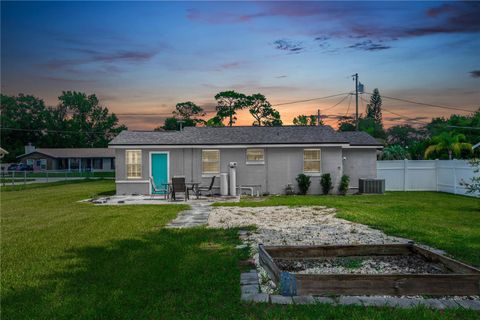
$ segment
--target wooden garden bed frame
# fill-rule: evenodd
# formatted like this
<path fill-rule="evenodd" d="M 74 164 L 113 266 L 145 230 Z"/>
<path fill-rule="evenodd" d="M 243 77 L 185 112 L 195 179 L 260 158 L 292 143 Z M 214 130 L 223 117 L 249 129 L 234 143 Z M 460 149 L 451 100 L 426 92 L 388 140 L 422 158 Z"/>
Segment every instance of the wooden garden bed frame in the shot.
<path fill-rule="evenodd" d="M 259 261 L 270 277 L 280 288 L 281 294 L 285 296 L 306 295 L 419 295 L 445 296 L 458 295 L 480 295 L 480 270 L 473 267 L 418 246 L 412 243 L 405 244 L 369 245 L 310 246 L 269 246 L 259 245 Z M 302 259 L 316 259 L 328 257 L 348 257 L 371 256 L 413 255 L 414 254 L 420 255 L 426 260 L 444 265 L 452 273 L 440 274 L 321 274 L 301 274 L 282 271 L 273 259 L 297 260 Z"/>

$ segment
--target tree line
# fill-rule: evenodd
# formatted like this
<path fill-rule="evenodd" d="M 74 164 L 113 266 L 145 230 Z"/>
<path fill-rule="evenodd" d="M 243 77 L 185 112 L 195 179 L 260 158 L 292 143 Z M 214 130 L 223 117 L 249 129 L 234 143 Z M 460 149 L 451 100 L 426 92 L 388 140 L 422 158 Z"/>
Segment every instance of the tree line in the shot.
<path fill-rule="evenodd" d="M 4 157 L 6 162 L 15 161 L 15 157 L 24 153 L 24 146 L 29 143 L 38 147 L 61 148 L 90 147 L 106 147 L 109 141 L 123 130 L 127 130 L 126 125 L 120 125 L 117 116 L 109 112 L 108 108 L 101 105 L 98 99 L 94 94 L 88 96 L 84 93 L 71 91 L 64 91 L 58 99 L 59 103 L 54 107 L 45 105 L 44 101 L 34 96 L 20 94 L 16 96 L 0 95 L 1 117 L 1 146 L 10 153 Z"/>
<path fill-rule="evenodd" d="M 10 152 L 5 161 L 14 161 L 15 157 L 23 153 L 24 147 L 29 142 L 39 147 L 106 147 L 111 139 L 128 127 L 120 124 L 116 115 L 100 104 L 97 96 L 73 91 L 66 91 L 58 98 L 60 103 L 56 107 L 46 106 L 42 100 L 31 95 L 23 95 L 13 96 L 1 95 L 1 145 Z M 364 112 L 359 115 L 358 130 L 366 132 L 381 141 L 385 147 L 379 158 L 387 160 L 404 159 L 450 159 L 454 158 L 465 159 L 474 156 L 472 145 L 480 141 L 480 109 L 468 115 L 452 115 L 447 118 L 442 117 L 434 118 L 424 125 L 415 127 L 409 124 L 398 125 L 385 129 L 383 124 L 382 107 L 382 99 L 378 89 L 374 89 Z M 180 126 L 233 126 L 237 120 L 237 111 L 247 109 L 252 117 L 252 126 L 279 126 L 283 124 L 280 113 L 274 109 L 265 96 L 260 93 L 249 95 L 230 90 L 221 92 L 215 95 L 216 107 L 214 116 L 205 120 L 206 113 L 203 108 L 190 101 L 177 103 L 171 117 L 166 118 L 155 130 L 180 130 Z M 323 121 L 315 115 L 300 114 L 293 119 L 293 125 L 307 126 L 323 125 Z M 337 131 L 356 131 L 356 121 L 352 116 L 339 118 Z"/>

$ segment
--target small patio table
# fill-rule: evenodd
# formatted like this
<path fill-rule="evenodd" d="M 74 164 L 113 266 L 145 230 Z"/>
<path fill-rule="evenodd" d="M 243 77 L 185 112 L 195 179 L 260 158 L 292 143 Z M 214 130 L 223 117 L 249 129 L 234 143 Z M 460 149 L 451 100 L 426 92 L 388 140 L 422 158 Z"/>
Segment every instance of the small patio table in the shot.
<path fill-rule="evenodd" d="M 185 185 L 192 187 L 190 188 L 194 193 L 196 197 L 196 199 L 199 199 L 199 188 L 198 188 L 200 184 L 199 182 L 185 182 Z M 172 191 L 172 184 L 170 183 L 162 183 L 162 185 L 166 186 L 167 190 L 168 190 L 168 194 L 167 198 L 170 198 L 170 195 Z"/>
<path fill-rule="evenodd" d="M 200 183 L 198 182 L 188 182 L 184 183 L 188 186 L 191 186 L 191 190 L 195 193 L 196 199 L 199 199 L 199 187 Z"/>

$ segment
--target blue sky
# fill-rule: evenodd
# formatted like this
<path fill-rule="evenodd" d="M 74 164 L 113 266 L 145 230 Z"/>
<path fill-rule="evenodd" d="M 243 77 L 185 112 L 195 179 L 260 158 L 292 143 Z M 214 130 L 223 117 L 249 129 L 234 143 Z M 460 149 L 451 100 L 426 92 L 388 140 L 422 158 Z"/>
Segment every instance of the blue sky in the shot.
<path fill-rule="evenodd" d="M 261 92 L 274 104 L 319 97 L 351 91 L 353 86 L 351 75 L 357 71 L 368 92 L 377 87 L 384 95 L 476 110 L 480 102 L 480 2 L 427 2 L 82 2 L 2 2 L 1 55 L 2 93 L 10 94 L 25 93 L 37 95 L 53 106 L 62 90 L 74 90 L 97 94 L 105 106 L 117 113 L 159 113 L 161 116 L 119 116 L 132 129 L 150 129 L 160 124 L 165 116 L 169 115 L 177 102 L 192 100 L 212 112 L 214 108 L 214 95 L 220 91 L 233 89 L 248 94 Z M 315 113 L 318 108 L 326 110 L 327 122 L 334 125 L 337 116 L 346 114 L 350 100 L 349 114 L 354 108 L 354 101 L 349 98 L 333 109 L 328 109 L 343 97 L 314 101 L 277 107 L 288 124 L 294 115 Z M 433 116 L 448 115 L 450 111 L 384 100 L 385 108 L 424 122 Z M 384 111 L 385 124 L 390 125 L 405 121 Z M 250 124 L 254 120 L 246 113 L 242 113 L 237 124 Z"/>

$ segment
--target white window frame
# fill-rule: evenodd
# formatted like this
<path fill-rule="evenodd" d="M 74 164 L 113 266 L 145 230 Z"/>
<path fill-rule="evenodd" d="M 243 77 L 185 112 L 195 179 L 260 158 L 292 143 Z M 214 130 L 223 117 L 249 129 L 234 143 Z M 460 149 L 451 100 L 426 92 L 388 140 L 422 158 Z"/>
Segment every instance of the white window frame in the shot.
<path fill-rule="evenodd" d="M 303 149 L 303 170 L 304 174 L 312 176 L 317 176 L 321 175 L 322 168 L 321 166 L 322 162 L 321 164 L 322 153 L 321 148 L 309 148 L 307 149 Z M 319 171 L 305 171 L 305 161 L 314 162 L 319 162 Z M 316 151 L 318 150 L 319 152 L 319 159 L 317 160 L 306 160 L 305 157 L 305 151 Z"/>
<path fill-rule="evenodd" d="M 218 149 L 202 149 L 201 152 L 201 168 L 202 176 L 205 177 L 216 175 L 218 175 L 219 174 L 221 169 L 220 166 L 221 162 L 220 161 L 221 154 L 220 156 L 220 150 Z M 213 151 L 218 153 L 218 171 L 216 172 L 209 172 L 211 171 L 205 172 L 203 168 L 204 158 L 204 154 L 203 156 L 204 151 L 211 152 Z M 215 162 L 213 161 L 204 161 L 207 162 Z"/>
<path fill-rule="evenodd" d="M 265 164 L 265 149 L 263 148 L 247 148 L 246 151 L 246 164 L 249 165 L 261 165 Z M 260 150 L 262 151 L 263 159 L 261 160 L 248 160 L 248 151 L 251 150 Z"/>
<path fill-rule="evenodd" d="M 126 179 L 131 180 L 142 179 L 142 169 L 143 171 L 142 162 L 142 150 L 134 149 L 127 149 L 129 150 L 125 150 L 125 173 Z M 139 152 L 140 154 L 139 158 L 140 164 L 139 162 L 140 168 L 140 176 L 129 176 L 128 173 L 128 165 L 129 167 L 128 158 L 128 153 L 130 152 Z"/>

